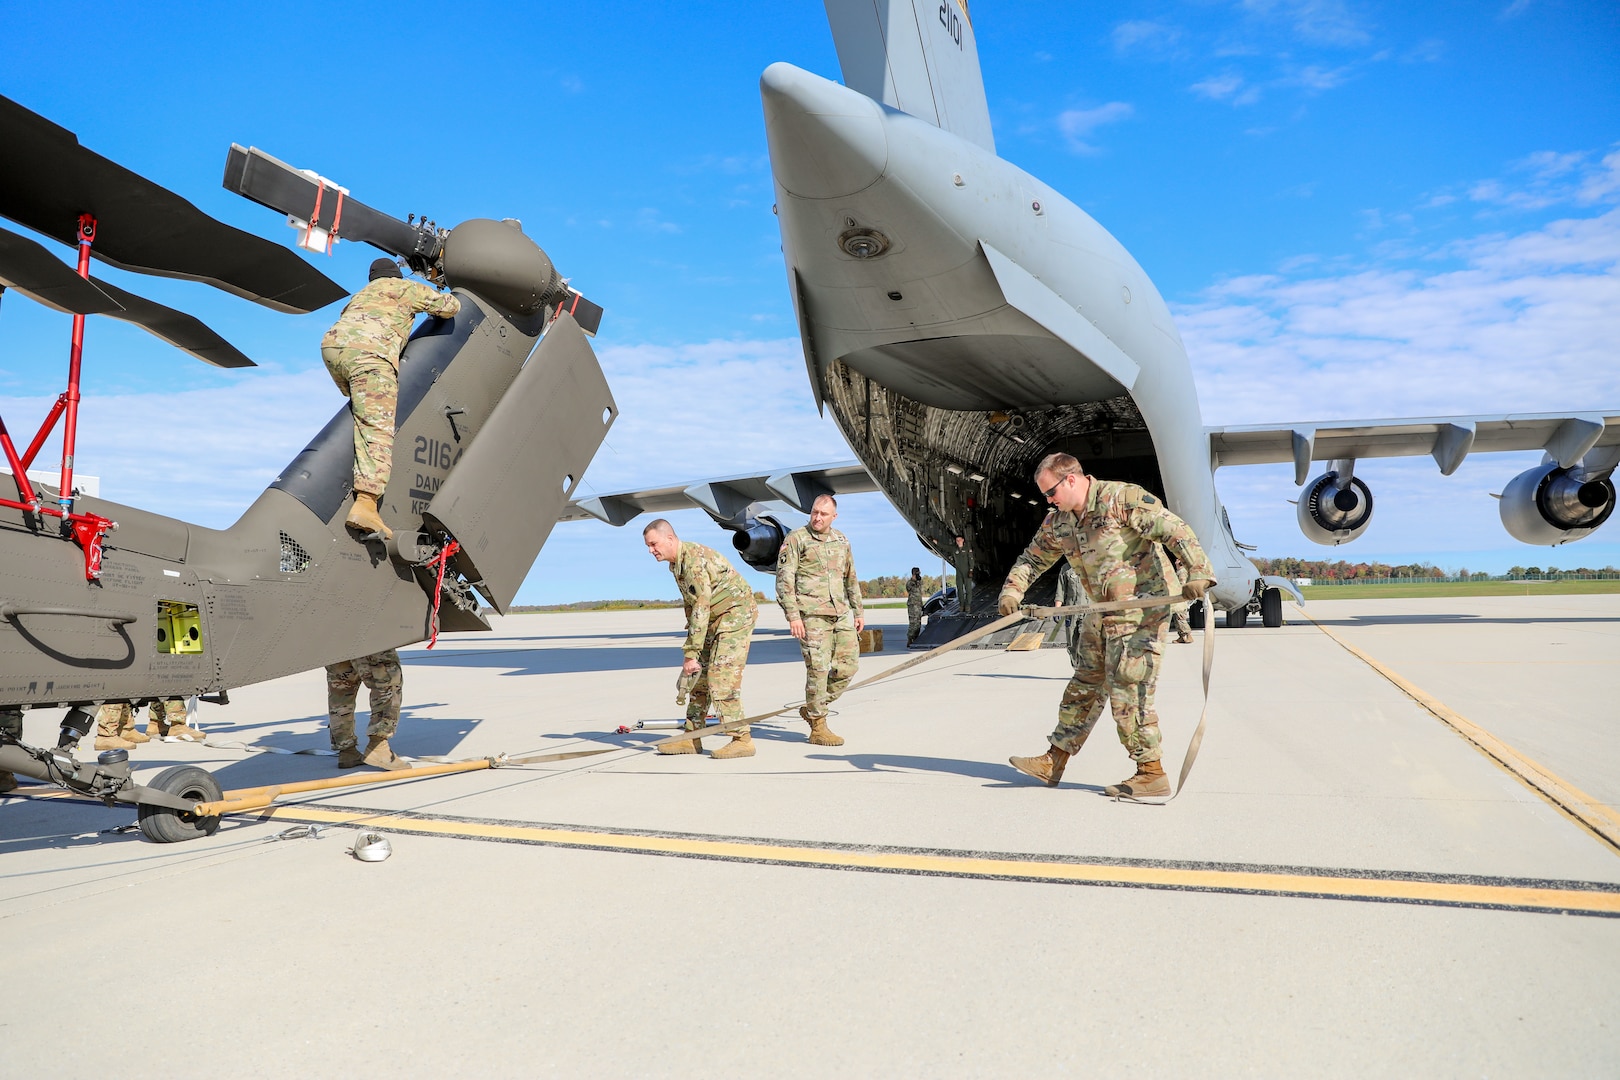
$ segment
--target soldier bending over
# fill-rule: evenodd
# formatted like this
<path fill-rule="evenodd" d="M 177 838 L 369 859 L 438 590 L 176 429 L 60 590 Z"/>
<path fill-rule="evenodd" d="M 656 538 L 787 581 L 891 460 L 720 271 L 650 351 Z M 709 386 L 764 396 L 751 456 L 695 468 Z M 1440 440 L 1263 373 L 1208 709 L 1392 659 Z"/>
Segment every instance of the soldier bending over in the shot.
<path fill-rule="evenodd" d="M 642 533 L 649 551 L 658 561 L 668 563 L 682 597 L 686 613 L 688 633 L 683 648 L 683 676 L 697 676 L 689 689 L 685 731 L 695 731 L 704 727 L 710 706 L 723 723 L 743 720 L 740 688 L 758 608 L 746 579 L 717 551 L 695 542 L 681 542 L 667 519 L 656 519 Z M 731 729 L 731 742 L 710 753 L 716 759 L 750 757 L 756 754 L 749 727 Z M 701 738 L 660 744 L 657 751 L 662 754 L 701 753 Z"/>
<path fill-rule="evenodd" d="M 1099 602 L 1154 596 L 1200 598 L 1214 582 L 1213 570 L 1192 529 L 1151 494 L 1134 484 L 1089 478 L 1073 456 L 1059 453 L 1044 458 L 1035 474 L 1035 484 L 1054 507 L 1011 570 L 1000 595 L 999 610 L 1004 615 L 1016 612 L 1028 587 L 1061 557 L 1078 573 L 1090 598 Z M 1064 691 L 1048 752 L 1037 757 L 1011 757 L 1011 765 L 1055 788 L 1070 757 L 1079 751 L 1100 716 L 1105 700 L 1111 707 L 1119 737 L 1137 767 L 1133 777 L 1104 789 L 1109 795 L 1142 796 L 1169 795 L 1171 787 L 1160 762 L 1160 732 L 1153 704 L 1165 627 L 1171 613 L 1168 607 L 1085 616 L 1073 677 Z M 1166 547 L 1185 569 L 1186 584 L 1180 587 Z"/>

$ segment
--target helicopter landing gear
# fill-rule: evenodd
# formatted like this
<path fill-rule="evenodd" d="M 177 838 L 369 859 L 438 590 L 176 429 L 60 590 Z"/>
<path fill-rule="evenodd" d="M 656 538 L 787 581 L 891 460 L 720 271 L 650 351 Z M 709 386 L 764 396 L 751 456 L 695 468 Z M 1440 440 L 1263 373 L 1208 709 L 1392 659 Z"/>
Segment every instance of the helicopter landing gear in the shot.
<path fill-rule="evenodd" d="M 193 813 L 142 801 L 138 806 L 139 827 L 145 838 L 158 843 L 172 843 L 212 835 L 220 825 L 219 816 L 198 817 Z M 191 803 L 205 803 L 219 801 L 223 792 L 211 774 L 197 766 L 174 766 L 158 774 L 148 787 Z"/>

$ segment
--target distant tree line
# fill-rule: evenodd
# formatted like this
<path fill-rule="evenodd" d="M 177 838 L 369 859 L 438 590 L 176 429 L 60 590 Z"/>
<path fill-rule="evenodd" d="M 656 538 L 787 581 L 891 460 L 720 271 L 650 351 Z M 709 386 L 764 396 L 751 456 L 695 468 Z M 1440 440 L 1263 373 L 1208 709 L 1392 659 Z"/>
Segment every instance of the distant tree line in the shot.
<path fill-rule="evenodd" d="M 903 598 L 906 594 L 906 582 L 909 578 L 909 573 L 900 576 L 887 575 L 860 582 L 863 598 Z M 922 578 L 923 584 L 923 593 L 925 598 L 941 588 L 941 576 L 924 574 Z M 948 584 L 955 585 L 955 578 L 952 574 L 947 580 Z"/>
<path fill-rule="evenodd" d="M 1429 563 L 1397 564 L 1317 560 L 1284 557 L 1252 559 L 1261 573 L 1294 578 L 1308 577 L 1318 582 L 1335 581 L 1362 581 L 1388 579 L 1433 579 L 1459 581 L 1485 581 L 1497 576 L 1483 571 L 1471 572 L 1465 567 L 1451 573 Z M 1556 580 L 1568 578 L 1620 578 L 1620 571 L 1614 567 L 1566 569 L 1514 566 L 1504 576 L 1509 580 Z"/>

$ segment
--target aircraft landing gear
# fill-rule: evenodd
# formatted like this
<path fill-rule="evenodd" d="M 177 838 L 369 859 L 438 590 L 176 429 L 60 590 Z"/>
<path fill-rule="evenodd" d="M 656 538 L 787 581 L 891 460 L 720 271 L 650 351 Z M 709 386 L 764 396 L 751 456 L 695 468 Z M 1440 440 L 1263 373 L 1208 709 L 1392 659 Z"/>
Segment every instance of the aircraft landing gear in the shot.
<path fill-rule="evenodd" d="M 1194 602 L 1189 607 L 1187 615 L 1191 630 L 1202 630 L 1205 626 L 1205 604 L 1201 602 Z"/>
<path fill-rule="evenodd" d="M 1270 628 L 1283 626 L 1282 594 L 1280 589 L 1273 587 L 1268 587 L 1261 593 L 1259 607 L 1263 626 Z"/>
<path fill-rule="evenodd" d="M 1226 627 L 1233 629 L 1245 627 L 1248 617 L 1248 608 L 1246 605 L 1228 609 L 1226 613 Z"/>
<path fill-rule="evenodd" d="M 189 811 L 182 811 L 166 806 L 143 802 L 138 805 L 139 829 L 149 840 L 160 843 L 172 843 L 211 835 L 218 830 L 220 820 L 219 816 L 199 817 Z M 207 803 L 222 799 L 222 790 L 211 774 L 196 766 L 175 766 L 163 771 L 154 778 L 149 787 L 191 803 Z"/>

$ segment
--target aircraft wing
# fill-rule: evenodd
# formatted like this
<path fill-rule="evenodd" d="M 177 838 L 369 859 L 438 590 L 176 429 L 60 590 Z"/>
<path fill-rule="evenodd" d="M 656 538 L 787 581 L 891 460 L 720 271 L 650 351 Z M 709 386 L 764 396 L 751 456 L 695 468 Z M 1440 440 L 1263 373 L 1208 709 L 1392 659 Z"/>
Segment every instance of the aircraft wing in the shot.
<path fill-rule="evenodd" d="M 1514 414 L 1396 419 L 1303 424 L 1218 427 L 1208 429 L 1213 466 L 1294 462 L 1296 484 L 1306 483 L 1311 461 L 1431 455 L 1444 475 L 1452 475 L 1470 453 L 1509 451 L 1543 450 L 1562 467 L 1569 468 L 1596 447 L 1620 453 L 1620 409 L 1575 413 Z"/>
<path fill-rule="evenodd" d="M 788 468 L 770 473 L 715 478 L 692 483 L 599 495 L 570 502 L 558 517 L 559 522 L 595 519 L 620 527 L 643 513 L 659 513 L 685 509 L 702 509 L 721 521 L 736 519 L 753 502 L 781 501 L 806 514 L 818 495 L 867 492 L 880 490 L 866 468 L 856 461 Z"/>

